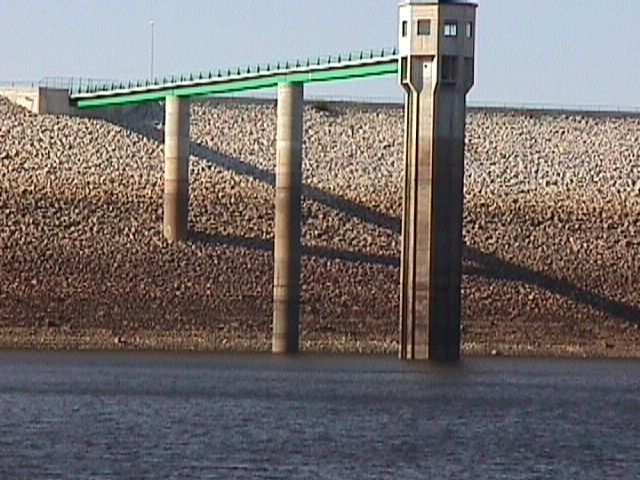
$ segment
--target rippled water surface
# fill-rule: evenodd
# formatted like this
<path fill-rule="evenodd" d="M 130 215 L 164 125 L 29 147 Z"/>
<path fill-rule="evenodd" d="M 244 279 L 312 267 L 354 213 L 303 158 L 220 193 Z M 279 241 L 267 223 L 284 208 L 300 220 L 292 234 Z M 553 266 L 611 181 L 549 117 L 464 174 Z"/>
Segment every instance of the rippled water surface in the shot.
<path fill-rule="evenodd" d="M 579 478 L 583 479 L 640 478 L 640 362 L 470 359 L 453 368 L 403 363 L 391 358 L 351 357 L 192 356 L 139 354 L 27 353 L 0 353 L 0 479 L 225 478 L 320 478 L 341 479 L 380 478 Z"/>

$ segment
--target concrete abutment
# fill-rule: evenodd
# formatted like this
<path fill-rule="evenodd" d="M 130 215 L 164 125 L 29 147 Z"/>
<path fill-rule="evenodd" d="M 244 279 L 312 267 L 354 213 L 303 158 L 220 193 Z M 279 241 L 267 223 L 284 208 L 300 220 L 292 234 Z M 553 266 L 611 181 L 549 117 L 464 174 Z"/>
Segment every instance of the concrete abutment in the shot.
<path fill-rule="evenodd" d="M 25 87 L 23 88 L 12 88 L 4 90 L 0 89 L 0 96 L 4 96 L 14 103 L 36 114 L 61 115 L 69 115 L 77 113 L 70 103 L 69 94 L 68 90 L 45 87 Z"/>

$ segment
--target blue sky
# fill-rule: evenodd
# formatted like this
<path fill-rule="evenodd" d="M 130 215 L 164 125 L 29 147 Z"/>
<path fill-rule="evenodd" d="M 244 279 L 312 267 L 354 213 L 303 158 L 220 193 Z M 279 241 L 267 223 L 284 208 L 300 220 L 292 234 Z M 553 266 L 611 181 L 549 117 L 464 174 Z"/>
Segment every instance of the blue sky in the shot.
<path fill-rule="evenodd" d="M 149 19 L 155 21 L 155 73 L 175 73 L 376 47 L 396 45 L 397 0 L 0 0 L 0 80 L 36 80 L 46 76 L 75 76 L 125 79 L 146 77 L 149 71 L 150 33 Z M 477 82 L 469 97 L 475 102 L 546 103 L 566 105 L 597 105 L 640 106 L 640 0 L 479 0 L 477 36 Z M 393 79 L 361 81 L 336 87 L 314 86 L 311 93 L 353 97 L 400 98 L 400 91 Z"/>

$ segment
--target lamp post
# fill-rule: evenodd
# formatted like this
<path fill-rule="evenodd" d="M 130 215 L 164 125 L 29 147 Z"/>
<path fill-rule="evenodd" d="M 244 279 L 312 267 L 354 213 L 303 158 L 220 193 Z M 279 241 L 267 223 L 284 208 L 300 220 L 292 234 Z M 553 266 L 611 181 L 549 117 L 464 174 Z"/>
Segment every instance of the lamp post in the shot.
<path fill-rule="evenodd" d="M 154 28 L 155 22 L 152 20 L 150 20 L 149 23 L 151 31 L 151 35 L 150 56 L 150 80 L 153 81 L 154 75 Z"/>

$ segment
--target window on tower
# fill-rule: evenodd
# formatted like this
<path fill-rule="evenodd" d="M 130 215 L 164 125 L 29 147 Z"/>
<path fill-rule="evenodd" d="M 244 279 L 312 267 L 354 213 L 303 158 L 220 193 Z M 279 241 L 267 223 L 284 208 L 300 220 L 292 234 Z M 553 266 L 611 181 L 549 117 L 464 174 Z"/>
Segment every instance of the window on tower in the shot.
<path fill-rule="evenodd" d="M 467 38 L 472 38 L 473 36 L 473 22 L 466 22 L 465 27 L 465 33 Z"/>
<path fill-rule="evenodd" d="M 418 20 L 417 28 L 418 32 L 418 36 L 419 35 L 427 36 L 431 34 L 431 20 L 429 19 L 420 19 L 422 20 Z"/>
<path fill-rule="evenodd" d="M 402 37 L 406 37 L 408 33 L 408 22 L 406 21 L 402 21 L 401 30 Z"/>
<path fill-rule="evenodd" d="M 447 37 L 456 37 L 458 33 L 458 28 L 457 22 L 453 21 L 446 21 L 444 25 L 444 36 Z"/>

